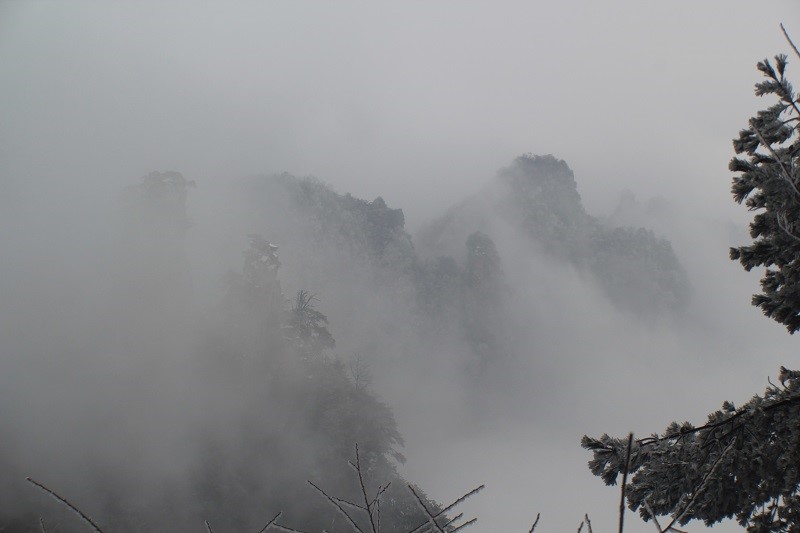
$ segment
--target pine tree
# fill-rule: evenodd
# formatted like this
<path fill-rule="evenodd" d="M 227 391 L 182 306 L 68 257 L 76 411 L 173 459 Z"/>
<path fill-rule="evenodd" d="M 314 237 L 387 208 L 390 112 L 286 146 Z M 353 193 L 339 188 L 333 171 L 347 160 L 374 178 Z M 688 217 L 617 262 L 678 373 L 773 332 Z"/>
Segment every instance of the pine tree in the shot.
<path fill-rule="evenodd" d="M 758 68 L 767 79 L 756 85 L 756 95 L 777 95 L 778 102 L 757 114 L 734 142 L 736 154 L 747 154 L 731 161 L 730 170 L 742 173 L 733 179 L 732 192 L 737 203 L 744 202 L 750 210 L 758 211 L 749 227 L 754 242 L 750 245 L 730 249 L 731 258 L 739 260 L 746 270 L 761 266 L 768 267 L 761 281 L 763 293 L 753 296 L 753 305 L 760 307 L 765 315 L 786 326 L 791 334 L 800 329 L 800 206 L 800 136 L 798 130 L 800 111 L 793 87 L 785 76 L 787 56 L 778 54 L 773 65 L 768 59 L 758 63 Z"/>
<path fill-rule="evenodd" d="M 662 533 L 695 519 L 710 525 L 732 516 L 750 532 L 800 532 L 800 372 L 780 368 L 779 385 L 770 385 L 762 396 L 757 395 L 739 407 L 727 401 L 701 425 L 671 423 L 663 433 L 636 440 L 609 437 L 583 438 L 582 446 L 594 453 L 589 465 L 592 472 L 611 486 L 621 473 L 628 505 L 646 520 L 653 519 Z M 738 259 L 747 271 L 757 266 L 768 267 L 762 281 L 763 294 L 754 295 L 752 303 L 793 333 L 800 328 L 800 227 L 796 222 L 800 217 L 800 147 L 798 99 L 785 75 L 787 56 L 778 54 L 773 63 L 766 59 L 757 65 L 766 80 L 756 85 L 756 95 L 776 95 L 778 102 L 754 116 L 733 144 L 738 156 L 731 161 L 730 170 L 740 173 L 733 180 L 733 199 L 758 212 L 750 226 L 753 244 L 731 249 L 731 259 Z M 659 524 L 658 516 L 669 516 Z"/>

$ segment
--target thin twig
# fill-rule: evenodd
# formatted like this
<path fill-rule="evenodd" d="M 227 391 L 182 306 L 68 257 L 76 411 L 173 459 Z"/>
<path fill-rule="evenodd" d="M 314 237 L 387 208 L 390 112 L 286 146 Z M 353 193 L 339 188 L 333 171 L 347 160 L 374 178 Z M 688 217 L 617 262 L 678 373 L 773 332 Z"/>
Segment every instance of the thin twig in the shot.
<path fill-rule="evenodd" d="M 308 483 L 313 487 L 319 492 L 339 510 L 353 527 L 357 531 L 360 533 L 364 533 L 363 531 L 350 516 L 338 502 L 330 496 L 322 489 L 309 480 Z"/>
<path fill-rule="evenodd" d="M 446 533 L 442 527 L 436 522 L 435 517 L 428 509 L 425 505 L 420 497 L 409 483 L 408 487 L 409 489 L 415 497 L 419 505 L 428 517 L 429 523 L 437 530 L 441 533 Z"/>
<path fill-rule="evenodd" d="M 485 488 L 485 485 L 480 485 L 480 486 L 465 494 L 443 509 L 439 514 L 443 514 L 461 503 L 470 497 L 476 494 Z"/>
<path fill-rule="evenodd" d="M 45 525 L 44 521 L 42 517 L 40 517 L 39 520 L 42 533 L 47 533 L 47 529 Z"/>
<path fill-rule="evenodd" d="M 796 55 L 800 58 L 800 52 L 793 42 L 789 36 L 787 31 L 783 25 L 784 24 L 780 23 L 780 27 L 786 39 L 794 51 Z"/>
<path fill-rule="evenodd" d="M 259 533 L 263 533 L 269 528 L 273 525 L 274 525 L 277 520 L 282 514 L 282 512 L 278 512 L 259 532 Z"/>
<path fill-rule="evenodd" d="M 633 432 L 629 433 L 626 457 L 623 473 L 623 476 L 621 488 L 621 495 L 619 511 L 619 533 L 623 533 L 625 506 L 626 487 L 632 446 L 633 442 Z"/>
<path fill-rule="evenodd" d="M 275 523 L 274 523 L 269 527 L 277 528 L 278 530 L 287 532 L 292 533 L 306 533 L 305 531 L 299 530 L 286 526 Z"/>
<path fill-rule="evenodd" d="M 536 527 L 537 527 L 540 517 L 540 513 L 539 514 L 538 512 L 535 520 L 532 526 L 529 531 L 529 533 L 534 533 Z"/>
<path fill-rule="evenodd" d="M 581 521 L 577 530 L 577 533 L 581 533 L 582 530 L 584 525 L 584 521 Z"/>
<path fill-rule="evenodd" d="M 334 496 L 332 496 L 332 498 L 340 503 L 346 504 L 352 507 L 354 507 L 360 510 L 366 510 L 363 506 L 354 503 Z"/>
<path fill-rule="evenodd" d="M 38 487 L 48 493 L 59 501 L 66 505 L 77 514 L 86 522 L 93 527 L 95 531 L 99 533 L 103 533 L 101 529 L 84 513 L 66 499 L 44 485 L 36 481 L 29 477 L 25 479 L 30 483 Z"/>
<path fill-rule="evenodd" d="M 213 533 L 213 529 L 211 528 L 210 524 L 206 519 L 204 522 L 207 529 L 208 533 Z"/>
<path fill-rule="evenodd" d="M 474 518 L 457 527 L 453 529 L 452 529 L 450 533 L 455 533 L 464 529 L 469 526 L 473 525 L 477 522 L 477 518 Z"/>
<path fill-rule="evenodd" d="M 438 513 L 434 516 L 437 518 L 458 505 L 470 497 L 484 489 L 486 485 L 480 485 L 480 486 L 465 494 L 443 509 Z M 407 533 L 415 533 L 419 532 L 423 528 L 430 523 L 426 520 L 425 522 L 416 527 Z"/>
<path fill-rule="evenodd" d="M 391 482 L 389 482 L 384 486 L 379 488 L 375 496 L 370 504 L 370 508 L 371 507 L 376 503 L 379 501 L 380 497 L 388 488 L 391 484 Z"/>
<path fill-rule="evenodd" d="M 586 515 L 585 513 L 585 520 L 587 527 L 587 532 L 589 533 L 593 533 L 591 522 L 588 516 L 588 512 Z"/>
<path fill-rule="evenodd" d="M 463 518 L 464 514 L 465 513 L 460 513 L 442 525 L 445 528 L 449 526 L 453 526 L 454 523 Z"/>
<path fill-rule="evenodd" d="M 362 474 L 360 463 L 360 458 L 358 446 L 358 443 L 355 444 L 356 464 L 355 468 L 357 472 L 366 510 L 370 523 L 372 533 L 378 533 L 374 519 L 370 508 L 370 504 Z"/>
<path fill-rule="evenodd" d="M 381 528 L 381 517 L 380 504 L 380 500 L 376 495 L 376 498 L 373 503 L 375 511 L 376 521 L 376 527 L 379 532 Z M 379 490 L 378 497 L 382 493 Z"/>

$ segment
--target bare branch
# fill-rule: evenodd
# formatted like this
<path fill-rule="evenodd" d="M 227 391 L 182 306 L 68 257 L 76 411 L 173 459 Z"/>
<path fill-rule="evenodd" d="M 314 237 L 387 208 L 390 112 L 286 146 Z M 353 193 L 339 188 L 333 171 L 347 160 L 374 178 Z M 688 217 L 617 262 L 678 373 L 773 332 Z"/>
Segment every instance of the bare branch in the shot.
<path fill-rule="evenodd" d="M 299 530 L 286 526 L 275 523 L 274 523 L 269 526 L 278 529 L 279 531 L 283 531 L 291 533 L 306 533 L 305 531 Z"/>
<path fill-rule="evenodd" d="M 380 500 L 376 495 L 376 498 L 373 503 L 375 511 L 376 521 L 376 526 L 379 532 L 381 528 L 381 517 L 380 504 Z M 379 494 L 377 495 L 380 495 L 380 491 Z M 387 486 L 388 488 L 388 483 Z"/>
<path fill-rule="evenodd" d="M 375 496 L 370 504 L 370 508 L 371 507 L 377 503 L 382 495 L 388 488 L 391 484 L 391 482 L 389 482 L 384 486 L 379 488 Z"/>
<path fill-rule="evenodd" d="M 277 520 L 282 514 L 282 512 L 278 512 L 259 532 L 259 533 L 263 533 L 269 528 L 274 525 Z"/>
<path fill-rule="evenodd" d="M 485 488 L 485 485 L 480 485 L 480 486 L 465 494 L 443 509 L 440 514 L 446 513 L 448 511 L 461 503 L 470 497 L 476 494 Z"/>
<path fill-rule="evenodd" d="M 588 512 L 586 515 L 585 513 L 585 522 L 587 526 L 587 532 L 589 533 L 593 533 L 591 522 L 588 516 Z"/>
<path fill-rule="evenodd" d="M 462 530 L 469 526 L 473 525 L 477 522 L 477 518 L 474 518 L 457 527 L 453 529 L 450 533 L 454 533 Z"/>
<path fill-rule="evenodd" d="M 47 529 L 45 525 L 44 521 L 42 517 L 40 517 L 39 520 L 42 533 L 47 533 Z"/>
<path fill-rule="evenodd" d="M 363 531 L 350 516 L 338 502 L 330 496 L 322 489 L 309 480 L 308 483 L 313 487 L 319 492 L 341 512 L 354 529 L 360 533 L 364 533 Z"/>
<path fill-rule="evenodd" d="M 362 474 L 360 463 L 360 458 L 358 446 L 358 442 L 355 445 L 356 463 L 355 467 L 358 475 L 360 487 L 361 487 L 365 507 L 370 523 L 372 533 L 378 533 L 374 519 L 370 508 L 370 504 Z"/>
<path fill-rule="evenodd" d="M 442 527 L 436 522 L 435 517 L 428 509 L 425 505 L 420 497 L 409 483 L 408 487 L 409 489 L 415 497 L 419 505 L 428 517 L 428 521 L 432 526 L 441 533 L 446 533 Z"/>
<path fill-rule="evenodd" d="M 476 494 L 485 488 L 485 485 L 480 485 L 480 486 L 465 494 L 443 509 L 438 513 L 434 516 L 437 518 L 458 505 L 470 497 Z M 414 528 L 407 533 L 415 533 L 419 532 L 423 528 L 430 523 L 427 521 Z"/>
<path fill-rule="evenodd" d="M 629 433 L 626 456 L 621 487 L 621 495 L 619 513 L 619 533 L 623 533 L 625 506 L 625 502 L 627 479 L 629 468 L 631 452 L 633 441 L 633 432 Z"/>
<path fill-rule="evenodd" d="M 208 533 L 213 533 L 213 529 L 211 528 L 210 524 L 206 519 L 204 522 L 207 529 Z"/>
<path fill-rule="evenodd" d="M 584 521 L 582 520 L 577 530 L 577 533 L 581 533 L 582 530 L 584 525 Z"/>
<path fill-rule="evenodd" d="M 103 533 L 101 529 L 84 513 L 66 499 L 44 485 L 36 481 L 29 477 L 25 479 L 30 483 L 36 486 L 67 506 L 76 513 L 98 533 Z"/>
<path fill-rule="evenodd" d="M 443 528 L 450 526 L 452 527 L 454 523 L 463 518 L 464 514 L 465 513 L 460 513 L 454 517 L 447 522 L 443 524 Z"/>
<path fill-rule="evenodd" d="M 789 36 L 787 31 L 782 23 L 780 23 L 780 27 L 786 39 L 794 51 L 796 55 L 800 58 L 800 52 L 793 42 Z"/>
<path fill-rule="evenodd" d="M 358 509 L 363 511 L 367 511 L 364 507 L 360 505 L 338 497 L 332 496 L 333 499 L 340 503 L 346 504 L 347 505 Z"/>
<path fill-rule="evenodd" d="M 540 517 L 540 513 L 537 513 L 536 519 L 535 520 L 529 531 L 529 533 L 534 533 L 535 530 L 538 524 Z"/>

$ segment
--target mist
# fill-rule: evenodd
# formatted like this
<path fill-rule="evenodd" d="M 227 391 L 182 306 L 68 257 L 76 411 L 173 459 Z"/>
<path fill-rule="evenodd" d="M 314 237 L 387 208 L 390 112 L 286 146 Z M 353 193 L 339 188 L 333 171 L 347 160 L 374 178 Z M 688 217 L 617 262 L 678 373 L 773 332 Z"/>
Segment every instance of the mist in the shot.
<path fill-rule="evenodd" d="M 202 531 L 206 519 L 220 531 L 258 529 L 280 510 L 287 526 L 346 531 L 306 478 L 345 496 L 357 488 L 346 463 L 357 441 L 373 466 L 374 483 L 414 484 L 443 506 L 482 483 L 487 488 L 460 509 L 478 519 L 473 531 L 526 531 L 540 512 L 542 531 L 574 529 L 586 512 L 600 531 L 616 524 L 619 493 L 590 474 L 580 436 L 652 434 L 675 420 L 700 421 L 725 400 L 740 401 L 762 391 L 781 365 L 796 369 L 792 337 L 749 304 L 760 277 L 728 259 L 728 248 L 747 243 L 749 214 L 730 197 L 731 140 L 763 103 L 753 96 L 757 61 L 787 50 L 778 22 L 792 32 L 800 7 L 789 0 L 765 7 L 743 2 L 500 4 L 425 3 L 316 5 L 295 3 L 6 2 L 0 5 L 0 434 L 0 523 L 9 530 L 38 531 L 40 516 L 56 531 L 81 530 L 80 521 L 24 480 L 28 476 L 46 483 L 112 531 L 145 530 Z M 297 291 L 306 291 L 322 319 L 297 325 Z M 653 527 L 629 514 L 628 532 Z"/>

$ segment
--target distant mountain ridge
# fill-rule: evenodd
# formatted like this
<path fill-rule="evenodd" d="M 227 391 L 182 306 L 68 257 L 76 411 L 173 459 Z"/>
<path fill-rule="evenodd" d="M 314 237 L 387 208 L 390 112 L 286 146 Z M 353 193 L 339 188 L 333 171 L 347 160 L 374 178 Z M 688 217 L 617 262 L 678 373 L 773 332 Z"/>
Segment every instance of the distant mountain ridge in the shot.
<path fill-rule="evenodd" d="M 494 238 L 498 220 L 518 232 L 539 251 L 591 274 L 613 302 L 620 307 L 638 313 L 656 314 L 679 311 L 687 304 L 690 291 L 688 277 L 668 241 L 643 228 L 607 228 L 596 218 L 586 213 L 579 194 L 573 172 L 564 161 L 550 155 L 540 156 L 527 154 L 519 157 L 481 191 L 449 209 L 445 215 L 422 230 L 415 241 L 418 250 L 422 256 L 451 253 L 473 232 L 480 231 Z"/>
<path fill-rule="evenodd" d="M 387 285 L 407 294 L 417 292 L 417 301 L 425 308 L 442 310 L 442 302 L 452 300 L 467 276 L 468 240 L 477 233 L 493 249 L 501 228 L 512 231 L 519 242 L 531 252 L 569 265 L 593 279 L 617 308 L 649 317 L 678 312 L 689 302 L 690 288 L 689 280 L 669 241 L 644 228 L 608 227 L 585 211 L 573 173 L 566 162 L 551 155 L 527 155 L 516 158 L 479 192 L 461 201 L 422 230 L 413 240 L 406 230 L 403 210 L 389 207 L 381 197 L 368 201 L 338 193 L 314 178 L 297 178 L 287 173 L 255 179 L 248 187 L 247 194 L 255 204 L 258 224 L 282 249 L 282 259 L 295 264 L 286 269 L 296 273 L 303 286 L 333 287 L 343 276 L 374 290 L 385 290 Z M 502 250 L 497 260 L 497 273 L 514 257 L 503 257 Z"/>
<path fill-rule="evenodd" d="M 339 194 L 316 178 L 298 178 L 287 173 L 278 175 L 257 177 L 246 186 L 246 193 L 256 217 L 254 223 L 270 235 L 271 239 L 291 254 L 300 254 L 307 265 L 314 260 L 309 255 L 317 256 L 322 253 L 332 256 L 331 260 L 355 261 L 363 266 L 396 269 L 401 266 L 407 270 L 416 259 L 411 237 L 405 230 L 405 219 L 402 209 L 390 208 L 382 198 L 378 197 L 371 201 L 356 198 L 349 194 Z"/>

